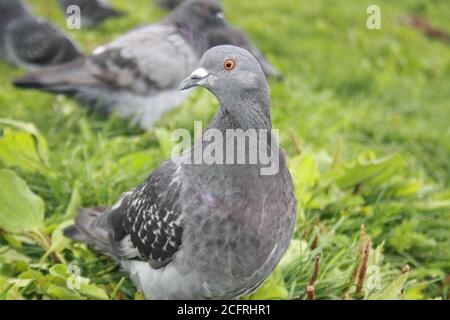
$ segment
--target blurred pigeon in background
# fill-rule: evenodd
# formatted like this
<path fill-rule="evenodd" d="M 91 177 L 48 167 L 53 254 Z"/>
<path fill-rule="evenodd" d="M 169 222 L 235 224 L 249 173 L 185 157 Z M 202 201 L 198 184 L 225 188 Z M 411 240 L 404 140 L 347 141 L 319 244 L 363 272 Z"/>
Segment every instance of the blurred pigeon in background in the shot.
<path fill-rule="evenodd" d="M 82 27 L 92 27 L 100 23 L 109 18 L 116 17 L 120 17 L 125 15 L 125 13 L 114 8 L 105 0 L 59 0 L 61 8 L 63 9 L 66 14 L 68 14 L 67 9 L 69 6 L 75 5 L 80 8 L 81 16 L 81 21 Z"/>
<path fill-rule="evenodd" d="M 213 27 L 210 26 L 207 31 L 210 47 L 222 45 L 232 45 L 240 47 L 247 50 L 255 56 L 263 69 L 266 76 L 269 77 L 281 78 L 280 72 L 268 61 L 264 55 L 252 42 L 246 33 L 234 27 L 228 23 L 223 24 L 225 25 L 220 25 Z M 160 0 L 158 3 L 161 7 L 172 10 L 186 0 Z"/>
<path fill-rule="evenodd" d="M 157 3 L 160 7 L 170 10 L 172 10 L 174 9 L 181 4 L 184 0 L 158 0 Z"/>
<path fill-rule="evenodd" d="M 35 69 L 41 67 L 68 62 L 82 56 L 76 45 L 65 35 L 52 24 L 46 20 L 35 17 L 27 6 L 20 0 L 0 0 L 0 56 L 12 65 L 24 67 L 28 69 Z"/>
<path fill-rule="evenodd" d="M 208 51 L 201 60 L 199 67 L 181 85 L 181 90 L 197 86 L 205 87 L 215 95 L 220 103 L 220 109 L 202 138 L 196 142 L 193 148 L 180 156 L 165 162 L 152 172 L 143 184 L 123 196 L 115 206 L 109 209 L 82 209 L 74 225 L 64 230 L 64 234 L 71 239 L 84 242 L 119 261 L 139 290 L 143 292 L 147 299 L 235 299 L 254 292 L 273 271 L 286 251 L 294 231 L 296 216 L 296 203 L 292 181 L 284 156 L 271 132 L 270 99 L 269 88 L 264 74 L 256 59 L 248 52 L 240 48 L 231 46 L 219 46 Z M 195 150 L 220 149 L 226 157 L 245 150 L 230 148 L 228 130 L 245 131 L 250 129 L 267 132 L 265 136 L 256 134 L 253 144 L 266 145 L 273 162 L 278 164 L 278 169 L 269 175 L 261 175 L 261 169 L 266 166 L 259 159 L 256 163 L 234 164 L 189 164 Z M 211 139 L 212 132 L 220 132 L 225 139 Z"/>
<path fill-rule="evenodd" d="M 91 56 L 79 59 L 70 63 L 49 68 L 26 75 L 22 78 L 14 81 L 15 85 L 22 88 L 31 88 L 73 96 L 97 111 L 108 114 L 113 111 L 122 118 L 130 118 L 144 129 L 151 127 L 165 112 L 181 104 L 190 93 L 177 91 L 179 82 L 184 79 L 198 62 L 203 53 L 208 49 L 208 41 L 204 31 L 210 26 L 224 23 L 220 3 L 215 0 L 190 0 L 180 6 L 161 22 L 135 29 L 112 42 L 95 50 Z"/>
<path fill-rule="evenodd" d="M 264 72 L 267 77 L 273 77 L 277 78 L 281 77 L 280 72 L 271 64 L 267 60 L 264 55 L 252 42 L 244 32 L 235 28 L 228 23 L 225 22 L 225 25 L 218 26 L 212 27 L 207 30 L 208 41 L 211 48 L 216 46 L 223 45 L 231 45 L 240 47 L 247 50 L 254 55 L 260 64 Z"/>

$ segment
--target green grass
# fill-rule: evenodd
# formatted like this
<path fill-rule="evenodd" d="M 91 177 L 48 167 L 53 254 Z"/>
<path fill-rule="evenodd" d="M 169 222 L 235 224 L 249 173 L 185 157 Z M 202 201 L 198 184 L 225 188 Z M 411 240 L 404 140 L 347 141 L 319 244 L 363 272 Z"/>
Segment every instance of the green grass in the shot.
<path fill-rule="evenodd" d="M 284 82 L 271 82 L 274 127 L 280 129 L 280 140 L 289 157 L 299 203 L 298 226 L 292 246 L 282 264 L 254 298 L 302 298 L 312 274 L 315 258 L 320 255 L 320 269 L 314 286 L 317 299 L 354 298 L 357 280 L 352 280 L 352 271 L 361 264 L 362 249 L 370 235 L 372 243 L 363 290 L 356 298 L 449 298 L 450 249 L 450 46 L 428 38 L 398 21 L 405 14 L 420 14 L 439 27 L 448 28 L 450 9 L 446 0 L 377 1 L 382 11 L 382 30 L 371 31 L 366 28 L 366 8 L 372 1 L 310 1 L 270 0 L 238 1 L 224 0 L 226 15 L 231 22 L 245 30 L 285 76 Z M 5 142 L 7 134 L 26 134 L 19 128 L 0 124 L 0 151 L 0 168 L 12 169 L 45 203 L 45 221 L 37 232 L 26 230 L 20 233 L 0 232 L 0 299 L 83 298 L 140 298 L 127 278 L 117 270 L 113 262 L 80 244 L 60 243 L 57 230 L 76 213 L 76 208 L 82 206 L 112 205 L 122 193 L 138 184 L 169 154 L 170 142 L 167 137 L 171 129 L 182 127 L 191 128 L 194 120 L 209 121 L 216 109 L 216 101 L 207 93 L 200 91 L 178 110 L 164 117 L 153 131 L 143 132 L 118 119 L 104 120 L 95 115 L 90 115 L 71 100 L 42 93 L 16 90 L 8 82 L 22 72 L 0 63 L 0 117 L 34 124 L 48 144 L 48 163 L 30 139 L 16 137 Z M 156 21 L 165 14 L 147 0 L 113 1 L 130 14 L 127 18 L 112 20 L 93 30 L 68 31 L 87 52 L 137 25 Z M 66 280 L 72 276 L 58 260 L 78 266 L 90 283 L 79 290 L 67 290 Z M 64 18 L 54 0 L 43 6 L 43 1 L 29 0 L 37 12 L 64 27 Z M 49 245 L 47 237 L 60 244 L 56 254 L 44 255 Z M 17 157 L 25 155 L 26 161 L 8 160 L 6 150 Z M 365 225 L 367 234 L 359 240 L 361 223 Z M 400 276 L 404 264 L 410 265 L 410 272 Z M 380 287 L 371 285 L 379 280 Z"/>

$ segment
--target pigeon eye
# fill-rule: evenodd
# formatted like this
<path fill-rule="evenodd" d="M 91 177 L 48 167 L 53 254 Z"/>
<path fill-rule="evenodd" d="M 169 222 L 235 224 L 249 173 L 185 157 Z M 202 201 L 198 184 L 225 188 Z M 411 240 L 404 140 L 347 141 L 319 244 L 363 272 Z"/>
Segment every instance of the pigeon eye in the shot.
<path fill-rule="evenodd" d="M 236 64 L 235 60 L 231 59 L 227 59 L 224 63 L 224 66 L 225 70 L 230 71 L 234 69 L 236 65 Z"/>

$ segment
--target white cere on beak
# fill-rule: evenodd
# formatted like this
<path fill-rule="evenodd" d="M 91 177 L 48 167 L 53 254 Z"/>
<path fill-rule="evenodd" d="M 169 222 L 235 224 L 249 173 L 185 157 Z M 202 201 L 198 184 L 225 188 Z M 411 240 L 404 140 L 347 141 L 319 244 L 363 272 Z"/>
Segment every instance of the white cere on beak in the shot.
<path fill-rule="evenodd" d="M 222 20 L 226 19 L 225 18 L 224 13 L 222 12 L 218 12 L 216 15 L 216 17 Z"/>
<path fill-rule="evenodd" d="M 191 79 L 202 79 L 208 76 L 209 74 L 207 70 L 203 68 L 198 68 L 200 69 L 196 69 L 191 75 Z"/>
<path fill-rule="evenodd" d="M 106 47 L 105 46 L 101 46 L 97 48 L 93 51 L 92 55 L 93 53 L 93 55 L 97 55 L 101 54 L 106 51 Z"/>

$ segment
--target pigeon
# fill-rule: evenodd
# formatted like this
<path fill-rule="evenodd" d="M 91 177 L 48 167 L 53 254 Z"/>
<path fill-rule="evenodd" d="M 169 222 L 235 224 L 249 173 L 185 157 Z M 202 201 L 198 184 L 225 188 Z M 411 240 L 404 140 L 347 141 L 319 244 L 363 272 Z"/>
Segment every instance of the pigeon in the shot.
<path fill-rule="evenodd" d="M 181 5 L 162 21 L 151 25 L 139 27 L 125 34 L 114 41 L 95 50 L 92 55 L 71 62 L 30 73 L 12 82 L 15 86 L 27 89 L 35 89 L 72 96 L 99 113 L 106 115 L 113 113 L 122 118 L 130 119 L 144 129 L 148 129 L 165 113 L 185 101 L 191 92 L 179 92 L 178 85 L 196 65 L 203 54 L 208 49 L 208 40 L 203 31 L 208 26 L 223 24 L 221 4 L 216 0 L 189 0 Z"/>
<path fill-rule="evenodd" d="M 65 63 L 73 60 L 82 56 L 82 54 L 74 42 L 49 22 L 43 19 L 35 17 L 27 6 L 20 0 L 0 0 L 0 56 L 10 64 L 16 66 L 20 66 L 30 70 L 34 70 L 40 68 L 51 65 Z"/>
<path fill-rule="evenodd" d="M 81 23 L 82 27 L 92 27 L 100 23 L 109 18 L 116 17 L 121 17 L 125 15 L 125 13 L 112 7 L 106 0 L 59 0 L 61 8 L 63 9 L 66 14 L 68 14 L 67 10 L 69 7 L 74 5 L 79 7 L 81 15 Z"/>
<path fill-rule="evenodd" d="M 179 6 L 183 1 L 184 0 L 159 0 L 157 3 L 159 6 L 165 9 L 172 10 Z"/>
<path fill-rule="evenodd" d="M 246 34 L 245 32 L 234 27 L 230 24 L 225 22 L 224 24 L 220 25 L 210 26 L 207 30 L 209 45 L 210 48 L 221 45 L 231 45 L 238 46 L 247 50 L 255 56 L 261 65 L 266 76 L 278 79 L 282 78 L 280 71 L 275 68 L 266 58 L 264 54 L 258 49 Z M 165 9 L 172 10 L 182 3 L 185 0 L 162 0 L 157 3 Z"/>
<path fill-rule="evenodd" d="M 225 22 L 224 25 L 212 27 L 207 30 L 209 45 L 211 48 L 216 46 L 223 45 L 232 45 L 240 47 L 247 50 L 254 55 L 260 64 L 266 76 L 278 79 L 282 77 L 280 72 L 268 61 L 263 53 L 255 46 L 247 35 L 242 31 Z"/>
<path fill-rule="evenodd" d="M 219 110 L 203 135 L 190 149 L 164 162 L 150 174 L 143 184 L 123 195 L 113 208 L 82 209 L 74 224 L 63 231 L 66 236 L 77 241 L 81 241 L 114 258 L 146 298 L 154 300 L 203 299 L 234 299 L 253 293 L 273 271 L 286 251 L 292 237 L 296 220 L 296 204 L 292 179 L 286 165 L 285 158 L 271 132 L 270 95 L 267 80 L 257 60 L 246 50 L 232 46 L 218 46 L 207 51 L 200 61 L 199 66 L 180 86 L 182 90 L 197 86 L 204 87 L 215 95 L 220 104 Z M 228 147 L 233 137 L 226 134 L 231 131 L 236 132 L 264 132 L 268 134 L 254 136 L 256 142 L 268 148 L 279 168 L 268 174 L 261 174 L 264 162 L 224 163 L 191 162 L 197 150 L 205 150 L 212 146 L 225 153 L 247 150 L 247 145 L 239 147 Z M 225 140 L 221 143 L 211 138 L 209 133 L 222 134 Z"/>

